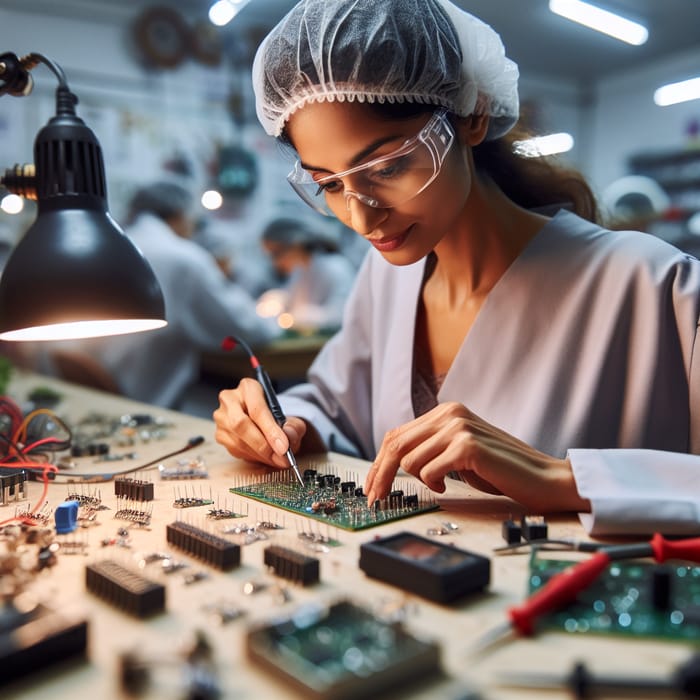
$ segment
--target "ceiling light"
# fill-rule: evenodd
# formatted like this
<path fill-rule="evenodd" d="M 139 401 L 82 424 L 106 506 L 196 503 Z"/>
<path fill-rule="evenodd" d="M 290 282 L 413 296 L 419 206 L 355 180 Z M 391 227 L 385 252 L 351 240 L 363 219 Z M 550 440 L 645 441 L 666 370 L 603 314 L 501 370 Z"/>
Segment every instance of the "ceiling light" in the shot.
<path fill-rule="evenodd" d="M 208 15 L 211 22 L 217 26 L 226 26 L 240 11 L 250 0 L 218 0 L 210 7 Z"/>
<path fill-rule="evenodd" d="M 648 38 L 648 31 L 646 27 L 623 17 L 581 0 L 549 0 L 549 9 L 556 14 L 627 43 L 634 45 L 644 44 Z"/>
<path fill-rule="evenodd" d="M 654 102 L 660 106 L 666 106 L 696 99 L 700 99 L 700 76 L 695 78 L 665 85 L 657 89 L 654 94 Z"/>
<path fill-rule="evenodd" d="M 513 150 L 520 155 L 527 157 L 537 157 L 553 155 L 570 151 L 573 147 L 574 143 L 574 139 L 572 135 L 565 132 L 561 132 L 519 141 L 513 142 Z"/>

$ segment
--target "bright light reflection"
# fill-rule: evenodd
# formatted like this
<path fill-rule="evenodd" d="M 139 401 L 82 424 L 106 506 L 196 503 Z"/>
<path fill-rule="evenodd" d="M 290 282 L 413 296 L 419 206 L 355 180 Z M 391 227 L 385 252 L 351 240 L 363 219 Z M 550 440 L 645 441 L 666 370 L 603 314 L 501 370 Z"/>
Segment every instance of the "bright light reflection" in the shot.
<path fill-rule="evenodd" d="M 564 132 L 531 138 L 523 141 L 514 141 L 513 148 L 515 152 L 526 157 L 537 157 L 553 155 L 570 151 L 573 147 L 574 143 L 574 139 L 572 135 Z"/>
<path fill-rule="evenodd" d="M 213 190 L 208 190 L 203 193 L 201 199 L 201 203 L 203 207 L 209 210 L 217 210 L 223 205 L 223 198 L 219 191 Z"/>
<path fill-rule="evenodd" d="M 116 320 L 105 320 L 83 321 L 63 323 L 19 329 L 0 333 L 0 340 L 17 341 L 43 341 L 81 339 L 85 338 L 118 335 L 156 329 L 164 326 L 168 323 L 161 319 L 120 319 Z"/>
<path fill-rule="evenodd" d="M 556 14 L 622 41 L 634 45 L 641 45 L 647 41 L 649 33 L 647 27 L 596 6 L 580 0 L 549 0 L 549 9 Z"/>
<path fill-rule="evenodd" d="M 294 317 L 289 312 L 285 312 L 279 315 L 277 320 L 278 324 L 281 328 L 286 330 L 292 328 L 294 324 Z"/>
<path fill-rule="evenodd" d="M 700 76 L 695 78 L 665 85 L 657 89 L 654 94 L 654 102 L 659 106 L 666 106 L 696 99 L 700 99 Z"/>
<path fill-rule="evenodd" d="M 12 215 L 20 213 L 24 207 L 24 200 L 19 195 L 13 194 L 7 194 L 0 202 L 0 209 L 7 214 L 12 214 Z"/>

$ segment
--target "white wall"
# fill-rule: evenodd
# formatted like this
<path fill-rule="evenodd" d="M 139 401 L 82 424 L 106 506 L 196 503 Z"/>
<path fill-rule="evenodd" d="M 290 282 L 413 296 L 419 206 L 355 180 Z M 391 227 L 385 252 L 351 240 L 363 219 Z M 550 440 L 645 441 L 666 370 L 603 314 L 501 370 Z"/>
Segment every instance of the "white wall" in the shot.
<path fill-rule="evenodd" d="M 596 87 L 594 103 L 590 109 L 591 130 L 595 136 L 591 141 L 591 150 L 587 160 L 588 174 L 598 188 L 603 188 L 616 179 L 627 173 L 627 161 L 630 156 L 638 153 L 681 149 L 690 146 L 687 135 L 688 124 L 693 120 L 700 122 L 700 99 L 666 107 L 657 107 L 653 101 L 653 92 L 662 85 L 700 75 L 700 30 L 697 50 L 685 52 L 651 66 L 613 76 L 600 82 Z"/>
<path fill-rule="evenodd" d="M 117 220 L 123 215 L 125 201 L 134 184 L 159 175 L 163 161 L 181 150 L 196 164 L 198 185 L 205 187 L 211 162 L 218 144 L 238 141 L 258 154 L 262 184 L 251 199 L 227 212 L 220 223 L 230 231 L 235 248 L 255 250 L 260 229 L 281 208 L 295 205 L 283 177 L 288 166 L 273 143 L 254 122 L 239 131 L 229 116 L 226 102 L 231 83 L 245 83 L 245 100 L 253 101 L 247 70 L 241 77 L 226 63 L 215 69 L 188 60 L 174 71 L 144 70 L 130 44 L 128 28 L 138 9 L 133 3 L 101 5 L 90 21 L 71 16 L 70 7 L 86 6 L 84 0 L 34 0 L 30 4 L 14 0 L 3 3 L 13 9 L 0 9 L 0 50 L 22 54 L 37 50 L 63 66 L 72 89 L 80 98 L 78 113 L 96 133 L 103 147 L 108 178 L 110 207 Z M 663 83 L 697 74 L 700 66 L 700 48 L 655 65 L 608 78 L 588 93 L 569 83 L 530 76 L 521 77 L 520 92 L 522 99 L 536 102 L 543 129 L 572 132 L 576 142 L 574 150 L 562 158 L 587 174 L 596 192 L 626 172 L 627 157 L 641 151 L 682 147 L 689 119 L 700 118 L 700 101 L 660 109 L 652 103 L 653 90 Z M 39 67 L 33 71 L 37 84 L 34 95 L 21 99 L 5 96 L 0 101 L 0 168 L 32 160 L 32 141 L 38 129 L 53 115 L 55 81 L 47 68 Z M 0 213 L 0 229 L 8 226 L 8 216 Z"/>

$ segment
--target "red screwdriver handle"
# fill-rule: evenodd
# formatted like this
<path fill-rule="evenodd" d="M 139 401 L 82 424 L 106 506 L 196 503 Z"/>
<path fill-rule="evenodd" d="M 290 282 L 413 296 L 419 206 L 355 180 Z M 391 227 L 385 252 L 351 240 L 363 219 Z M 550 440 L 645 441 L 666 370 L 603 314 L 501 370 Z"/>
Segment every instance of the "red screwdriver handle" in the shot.
<path fill-rule="evenodd" d="M 605 551 L 599 551 L 589 559 L 574 565 L 555 575 L 544 585 L 534 593 L 522 604 L 509 609 L 508 614 L 515 629 L 522 635 L 533 635 L 535 622 L 540 616 L 557 610 L 574 600 L 579 592 L 586 589 L 606 568 L 610 562 L 610 558 Z"/>
<path fill-rule="evenodd" d="M 669 559 L 689 560 L 695 562 L 700 562 L 700 538 L 690 538 L 673 541 L 666 540 L 660 533 L 655 533 L 650 542 L 656 562 L 663 562 Z"/>

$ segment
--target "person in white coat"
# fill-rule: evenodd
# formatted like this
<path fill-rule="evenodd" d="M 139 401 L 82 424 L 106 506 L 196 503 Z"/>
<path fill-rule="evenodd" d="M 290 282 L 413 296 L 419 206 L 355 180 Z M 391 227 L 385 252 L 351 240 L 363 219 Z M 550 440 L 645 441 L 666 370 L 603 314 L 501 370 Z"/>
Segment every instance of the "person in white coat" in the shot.
<path fill-rule="evenodd" d="M 386 497 L 399 467 L 439 493 L 453 474 L 486 491 L 506 494 L 532 512 L 577 511 L 591 533 L 696 532 L 700 529 L 700 498 L 695 487 L 700 471 L 700 351 L 696 346 L 700 313 L 700 261 L 651 236 L 637 232 L 613 232 L 598 226 L 596 201 L 582 177 L 542 158 L 526 158 L 514 144 L 525 137 L 518 124 L 517 66 L 508 59 L 497 32 L 447 0 L 301 0 L 269 34 L 258 49 L 253 69 L 258 116 L 266 131 L 292 147 L 299 159 L 288 180 L 301 197 L 318 211 L 334 215 L 373 244 L 347 303 L 343 327 L 326 345 L 310 369 L 307 383 L 290 389 L 280 399 L 288 420 L 278 428 L 256 383 L 243 380 L 237 388 L 221 393 L 216 437 L 233 455 L 284 468 L 286 451 L 338 450 L 374 461 L 364 486 L 369 502 Z"/>
<path fill-rule="evenodd" d="M 226 278 L 211 253 L 190 239 L 193 231 L 192 195 L 177 183 L 162 180 L 138 189 L 131 201 L 129 221 L 125 231 L 153 268 L 164 295 L 167 326 L 159 330 L 92 341 L 85 345 L 113 376 L 122 393 L 132 398 L 165 407 L 180 408 L 199 377 L 199 355 L 202 349 L 217 349 L 226 335 L 239 334 L 252 344 L 269 342 L 281 333 L 272 320 L 260 318 L 255 311 L 255 300 L 241 287 Z M 212 410 L 217 406 L 214 398 Z"/>
<path fill-rule="evenodd" d="M 326 331 L 337 330 L 340 326 L 345 305 L 356 275 L 356 270 L 348 258 L 339 253 L 336 242 L 330 234 L 324 234 L 299 219 L 281 217 L 273 220 L 266 225 L 261 236 L 261 244 L 284 283 L 281 288 L 270 290 L 260 298 L 261 303 L 272 295 L 279 303 L 279 312 L 289 314 L 292 328 L 302 331 Z"/>

